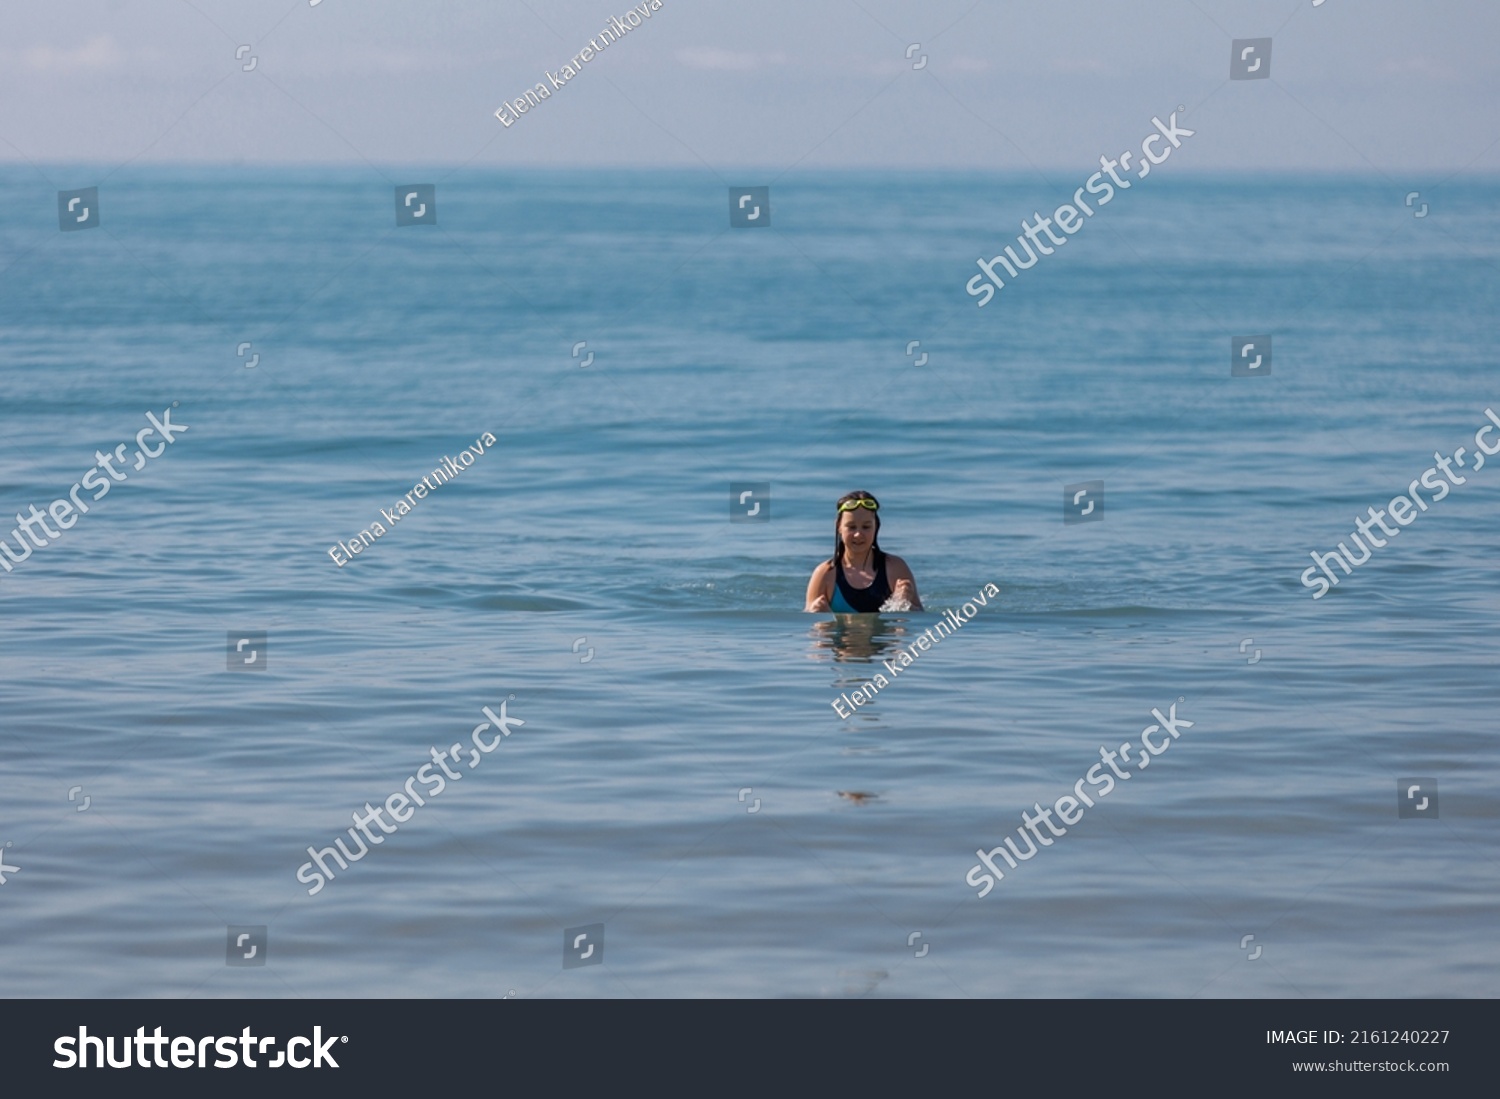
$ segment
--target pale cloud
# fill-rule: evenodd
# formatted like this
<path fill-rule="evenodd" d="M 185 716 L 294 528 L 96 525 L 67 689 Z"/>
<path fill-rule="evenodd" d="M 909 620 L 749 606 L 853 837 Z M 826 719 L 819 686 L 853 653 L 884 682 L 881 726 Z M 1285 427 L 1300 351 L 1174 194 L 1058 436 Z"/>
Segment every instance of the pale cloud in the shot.
<path fill-rule="evenodd" d="M 24 67 L 35 72 L 52 72 L 64 74 L 113 71 L 125 67 L 126 55 L 109 35 L 96 35 L 83 45 L 72 48 L 56 48 L 44 45 L 32 46 L 21 52 L 21 62 Z"/>
<path fill-rule="evenodd" d="M 746 72 L 768 67 L 786 65 L 788 60 L 783 53 L 763 54 L 733 51 L 704 47 L 677 50 L 676 57 L 685 68 L 704 70 Z"/>
<path fill-rule="evenodd" d="M 405 49 L 386 49 L 375 46 L 363 46 L 356 52 L 340 54 L 335 62 L 341 71 L 352 72 L 362 71 L 388 73 L 441 72 L 482 63 L 482 58 L 474 58 L 451 51 L 424 51 Z"/>
<path fill-rule="evenodd" d="M 1445 82 L 1453 80 L 1457 75 L 1453 64 L 1422 54 L 1415 54 L 1404 57 L 1388 57 L 1382 60 L 1379 71 L 1386 76 L 1412 76 Z"/>
<path fill-rule="evenodd" d="M 1051 71 L 1067 75 L 1104 75 L 1111 71 L 1107 65 L 1098 59 L 1090 58 L 1070 58 L 1056 60 L 1051 65 Z"/>

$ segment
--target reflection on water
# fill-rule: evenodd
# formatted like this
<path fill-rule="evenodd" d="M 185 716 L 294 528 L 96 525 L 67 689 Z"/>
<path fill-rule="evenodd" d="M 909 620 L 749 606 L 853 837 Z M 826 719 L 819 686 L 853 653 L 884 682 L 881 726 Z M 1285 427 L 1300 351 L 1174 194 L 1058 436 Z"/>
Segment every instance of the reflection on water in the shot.
<path fill-rule="evenodd" d="M 810 655 L 812 659 L 825 659 L 824 652 L 831 652 L 834 663 L 877 664 L 867 673 L 857 668 L 850 668 L 834 675 L 830 685 L 838 692 L 852 690 L 870 682 L 886 655 L 903 647 L 908 634 L 914 632 L 903 618 L 890 618 L 877 614 L 836 614 L 830 619 L 819 620 L 813 624 L 810 633 L 812 644 Z M 879 721 L 872 700 L 850 717 L 868 722 Z"/>
<path fill-rule="evenodd" d="M 831 619 L 821 619 L 813 624 L 811 634 L 813 641 L 813 659 L 819 659 L 818 650 L 831 650 L 835 662 L 871 663 L 881 659 L 888 653 L 904 644 L 904 639 L 908 632 L 905 619 L 883 617 L 878 614 L 837 614 Z M 851 680 L 844 679 L 839 682 L 863 682 L 866 676 Z"/>

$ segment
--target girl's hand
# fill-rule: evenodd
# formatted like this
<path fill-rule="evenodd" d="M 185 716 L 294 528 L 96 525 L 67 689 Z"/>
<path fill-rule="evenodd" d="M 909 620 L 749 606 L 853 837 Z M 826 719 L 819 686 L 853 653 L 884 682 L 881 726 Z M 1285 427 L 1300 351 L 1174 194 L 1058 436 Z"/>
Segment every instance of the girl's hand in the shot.
<path fill-rule="evenodd" d="M 834 571 L 833 560 L 829 559 L 821 564 L 814 570 L 806 590 L 804 608 L 804 613 L 825 612 L 831 609 L 831 597 L 834 581 L 833 575 Z"/>

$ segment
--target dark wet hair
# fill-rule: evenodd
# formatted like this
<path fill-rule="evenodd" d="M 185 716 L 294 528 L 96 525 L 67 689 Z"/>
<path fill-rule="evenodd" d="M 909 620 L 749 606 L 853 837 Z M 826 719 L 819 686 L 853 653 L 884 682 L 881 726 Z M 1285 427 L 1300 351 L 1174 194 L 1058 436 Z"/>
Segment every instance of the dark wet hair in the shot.
<path fill-rule="evenodd" d="M 835 529 L 835 553 L 831 563 L 836 564 L 840 561 L 844 551 L 844 546 L 839 530 L 844 512 L 837 509 L 849 501 L 867 499 L 875 502 L 878 509 L 872 512 L 875 523 L 875 533 L 871 543 L 870 565 L 878 568 L 885 555 L 878 545 L 878 536 L 881 523 L 878 508 L 879 501 L 870 493 L 861 490 L 857 490 L 846 494 L 836 502 Z"/>

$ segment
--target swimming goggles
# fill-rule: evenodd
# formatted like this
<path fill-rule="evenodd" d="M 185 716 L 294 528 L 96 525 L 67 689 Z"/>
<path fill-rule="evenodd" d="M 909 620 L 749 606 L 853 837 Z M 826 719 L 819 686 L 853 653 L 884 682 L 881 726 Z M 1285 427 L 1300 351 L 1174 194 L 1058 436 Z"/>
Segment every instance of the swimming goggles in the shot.
<path fill-rule="evenodd" d="M 862 498 L 856 500 L 846 501 L 838 506 L 838 511 L 841 513 L 854 510 L 861 507 L 866 508 L 872 511 L 877 511 L 879 507 L 877 500 L 869 498 Z"/>

